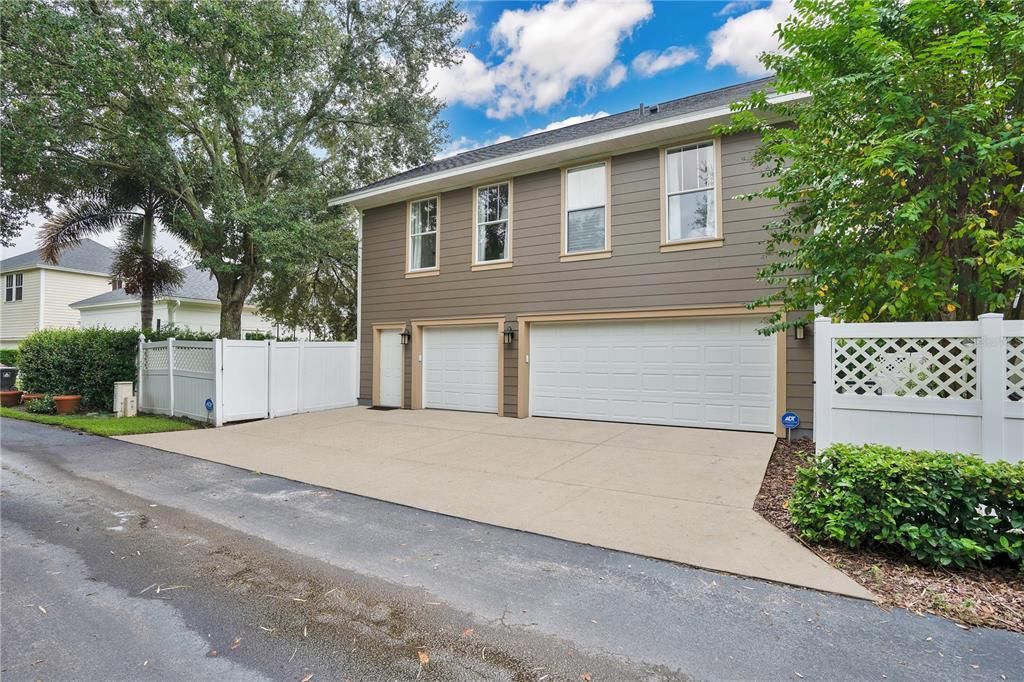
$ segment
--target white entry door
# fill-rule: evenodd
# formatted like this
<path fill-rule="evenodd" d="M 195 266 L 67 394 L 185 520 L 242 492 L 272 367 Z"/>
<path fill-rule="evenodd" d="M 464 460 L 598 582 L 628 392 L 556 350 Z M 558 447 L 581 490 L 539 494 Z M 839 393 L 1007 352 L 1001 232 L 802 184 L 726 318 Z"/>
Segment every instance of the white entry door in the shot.
<path fill-rule="evenodd" d="M 530 331 L 530 367 L 531 415 L 770 432 L 774 430 L 776 371 L 776 338 L 757 335 L 757 318 L 716 318 L 535 324 Z"/>
<path fill-rule="evenodd" d="M 423 348 L 424 406 L 428 408 L 490 412 L 497 412 L 498 337 L 495 325 L 469 327 L 428 327 L 424 329 Z"/>
<path fill-rule="evenodd" d="M 402 403 L 403 379 L 403 355 L 401 341 L 400 330 L 381 330 L 379 335 L 380 351 L 379 404 L 382 406 L 401 407 Z"/>

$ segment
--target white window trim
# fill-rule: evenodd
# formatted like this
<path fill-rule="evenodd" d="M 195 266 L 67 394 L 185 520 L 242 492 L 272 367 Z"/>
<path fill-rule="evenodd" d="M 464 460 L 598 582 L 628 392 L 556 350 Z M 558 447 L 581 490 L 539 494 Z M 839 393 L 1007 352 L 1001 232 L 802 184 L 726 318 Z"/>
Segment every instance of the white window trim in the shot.
<path fill-rule="evenodd" d="M 611 237 L 611 158 L 585 164 L 563 167 L 561 171 L 561 219 L 560 262 L 608 258 L 612 256 Z M 568 237 L 567 233 L 568 225 L 568 174 L 573 171 L 589 169 L 603 165 L 605 172 L 605 239 L 603 248 L 586 251 L 580 251 L 569 253 L 567 249 Z"/>
<path fill-rule="evenodd" d="M 720 247 L 724 245 L 722 187 L 722 166 L 721 137 L 716 137 L 711 139 L 693 140 L 664 146 L 659 149 L 659 177 L 661 238 L 660 251 L 667 252 Z M 708 143 L 712 144 L 715 162 L 715 180 L 713 190 L 715 194 L 716 214 L 716 234 L 711 237 L 703 237 L 679 240 L 668 240 L 668 201 L 666 165 L 668 152 Z M 681 194 L 707 191 L 707 188 L 676 193 Z"/>
<path fill-rule="evenodd" d="M 514 187 L 513 178 L 475 186 L 472 191 L 471 204 L 472 217 L 471 222 L 471 271 L 512 267 L 513 262 L 513 223 Z M 478 194 L 480 190 L 502 185 L 508 184 L 508 212 L 506 236 L 508 254 L 506 258 L 498 260 L 482 261 L 477 260 L 477 237 L 479 228 L 490 223 L 478 223 Z M 494 223 L 503 221 L 490 221 Z"/>
<path fill-rule="evenodd" d="M 24 273 L 11 273 L 4 276 L 4 285 L 3 303 L 21 303 L 24 299 Z M 16 297 L 18 289 L 21 289 L 22 295 L 20 299 Z M 7 277 L 11 278 L 11 283 L 9 287 L 7 284 Z M 7 292 L 11 291 L 11 297 L 9 301 L 7 298 Z M 17 283 L 19 278 L 21 278 L 21 284 Z"/>
<path fill-rule="evenodd" d="M 436 276 L 440 274 L 441 218 L 441 208 L 440 195 L 432 195 L 411 200 L 406 203 L 405 253 L 405 278 Z M 436 215 L 435 246 L 435 266 L 428 268 L 412 268 L 411 260 L 412 254 L 411 244 L 412 240 L 412 210 L 413 204 L 434 199 L 437 207 Z"/>

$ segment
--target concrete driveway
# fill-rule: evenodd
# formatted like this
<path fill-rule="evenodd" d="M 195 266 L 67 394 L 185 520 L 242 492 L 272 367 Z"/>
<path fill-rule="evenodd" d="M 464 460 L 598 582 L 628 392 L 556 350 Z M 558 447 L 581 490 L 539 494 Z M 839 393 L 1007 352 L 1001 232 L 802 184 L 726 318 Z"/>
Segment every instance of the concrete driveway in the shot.
<path fill-rule="evenodd" d="M 426 410 L 375 410 L 357 407 L 197 431 L 129 436 L 122 440 L 453 516 L 682 563 L 869 599 L 869 592 L 751 511 L 775 440 L 773 435 L 710 430 L 536 418 L 522 420 L 483 414 Z"/>

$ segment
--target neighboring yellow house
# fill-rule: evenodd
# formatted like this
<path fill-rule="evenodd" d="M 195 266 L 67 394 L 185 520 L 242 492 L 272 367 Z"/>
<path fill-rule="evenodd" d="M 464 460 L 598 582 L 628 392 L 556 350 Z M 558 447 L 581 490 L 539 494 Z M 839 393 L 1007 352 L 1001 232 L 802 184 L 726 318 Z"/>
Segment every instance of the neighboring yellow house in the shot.
<path fill-rule="evenodd" d="M 97 295 L 111 290 L 110 269 L 113 253 L 110 249 L 87 238 L 78 246 L 63 252 L 58 265 L 52 265 L 43 260 L 38 250 L 9 257 L 0 262 L 0 348 L 15 348 L 26 336 L 41 328 L 80 327 L 80 312 L 69 305 L 85 297 Z"/>

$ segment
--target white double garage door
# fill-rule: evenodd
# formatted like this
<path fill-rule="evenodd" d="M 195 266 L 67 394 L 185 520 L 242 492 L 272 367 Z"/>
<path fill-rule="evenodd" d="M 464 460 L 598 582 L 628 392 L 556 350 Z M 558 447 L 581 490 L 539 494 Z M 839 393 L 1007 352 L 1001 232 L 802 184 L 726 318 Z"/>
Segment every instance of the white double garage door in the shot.
<path fill-rule="evenodd" d="M 530 415 L 539 416 L 773 432 L 776 409 L 777 355 L 776 338 L 756 334 L 757 319 L 750 316 L 530 324 L 528 356 Z M 427 328 L 423 334 L 424 407 L 491 412 L 497 411 L 499 343 L 494 326 Z"/>

